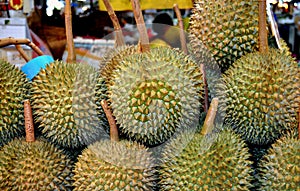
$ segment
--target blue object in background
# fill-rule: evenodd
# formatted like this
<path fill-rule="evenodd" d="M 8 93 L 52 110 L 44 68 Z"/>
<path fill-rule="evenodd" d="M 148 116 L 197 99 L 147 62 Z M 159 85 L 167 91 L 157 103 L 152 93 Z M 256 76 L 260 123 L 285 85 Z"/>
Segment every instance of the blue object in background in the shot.
<path fill-rule="evenodd" d="M 41 55 L 43 56 L 39 56 L 29 61 L 23 66 L 22 65 L 21 69 L 26 75 L 29 80 L 31 80 L 38 74 L 41 69 L 45 69 L 47 65 L 48 64 L 55 61 L 54 60 L 53 57 L 48 55 Z"/>

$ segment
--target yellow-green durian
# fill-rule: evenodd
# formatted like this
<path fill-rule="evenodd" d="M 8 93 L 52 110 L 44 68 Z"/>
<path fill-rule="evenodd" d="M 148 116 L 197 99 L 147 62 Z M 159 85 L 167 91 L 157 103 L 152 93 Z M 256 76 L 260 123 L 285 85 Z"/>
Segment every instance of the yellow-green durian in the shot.
<path fill-rule="evenodd" d="M 138 46 L 129 45 L 125 45 L 123 46 L 119 46 L 105 54 L 100 62 L 99 67 L 100 65 L 99 73 L 96 86 L 95 89 L 95 96 L 97 108 L 97 112 L 99 116 L 106 125 L 103 126 L 105 127 L 109 127 L 108 122 L 106 119 L 105 114 L 103 110 L 101 105 L 101 101 L 104 99 L 108 101 L 108 105 L 110 105 L 110 102 L 108 98 L 108 94 L 107 92 L 108 88 L 112 85 L 114 77 L 112 74 L 118 68 L 121 63 L 122 59 L 123 59 L 127 56 L 129 56 L 137 53 L 138 51 Z M 109 128 L 106 128 L 104 131 L 109 132 Z"/>
<path fill-rule="evenodd" d="M 113 75 L 114 70 L 116 70 L 120 64 L 122 60 L 128 56 L 135 54 L 138 52 L 138 46 L 134 46 L 133 45 L 129 46 L 121 46 L 116 48 L 109 52 L 105 54 L 101 62 L 100 63 L 100 76 L 98 77 L 104 78 L 107 85 L 108 86 L 110 86 L 112 82 L 113 77 L 112 73 Z"/>
<path fill-rule="evenodd" d="M 74 191 L 99 190 L 103 190 L 107 191 L 112 190 L 118 191 L 119 190 L 124 190 L 128 191 L 141 190 L 150 191 L 154 190 L 156 183 L 156 178 L 154 164 L 154 159 L 150 151 L 145 147 L 137 143 L 124 140 L 119 142 L 107 140 L 101 140 L 88 146 L 78 158 L 78 162 L 75 164 L 74 173 Z"/>
<path fill-rule="evenodd" d="M 45 191 L 62 190 L 72 190 L 72 164 L 69 159 L 63 152 L 44 140 L 38 139 L 33 142 L 26 142 L 24 138 L 16 138 L 4 146 L 0 151 L 0 188 L 2 191 L 21 190 L 41 190 Z"/>
<path fill-rule="evenodd" d="M 160 190 L 190 190 L 216 190 L 249 190 L 251 186 L 252 174 L 250 155 L 247 146 L 243 140 L 229 129 L 224 129 L 218 133 L 214 133 L 209 135 L 203 135 L 198 132 L 186 132 L 180 135 L 168 143 L 163 150 L 159 172 L 159 176 L 160 180 L 159 185 Z"/>
<path fill-rule="evenodd" d="M 97 114 L 97 107 L 95 97 L 95 89 L 98 76 L 96 69 L 86 64 L 72 63 L 67 63 L 60 61 L 55 61 L 40 71 L 38 75 L 33 79 L 32 86 L 32 104 L 34 119 L 38 129 L 40 129 L 43 135 L 52 142 L 66 148 L 78 148 L 89 144 L 97 140 L 102 136 L 108 135 L 104 131 L 104 127 L 106 124 Z"/>
<path fill-rule="evenodd" d="M 299 95 L 299 72 L 297 64 L 292 57 L 277 49 L 270 48 L 266 53 L 255 52 L 247 55 L 236 61 L 232 67 L 227 70 L 223 77 L 223 83 L 217 91 L 220 98 L 220 109 L 225 115 L 225 123 L 231 124 L 235 132 L 240 134 L 248 143 L 259 145 L 266 145 L 275 141 L 286 132 L 296 127 L 297 121 L 297 112 L 300 104 Z"/>
<path fill-rule="evenodd" d="M 264 190 L 273 191 L 281 190 L 290 191 L 300 191 L 300 168 L 299 164 L 300 158 L 300 139 L 295 136 L 285 136 L 275 142 L 261 161 L 260 161 L 259 165 L 260 177 L 259 179 L 260 187 L 258 190 L 266 191 Z"/>
<path fill-rule="evenodd" d="M 221 71 L 215 59 L 212 54 L 207 48 L 201 40 L 195 36 L 191 34 L 189 36 L 190 43 L 188 45 L 188 54 L 195 59 L 196 63 L 200 68 L 202 64 L 203 65 L 203 69 L 205 72 L 205 77 L 209 94 L 210 99 L 216 96 L 216 92 L 215 91 L 216 87 L 214 86 L 219 83 L 218 82 L 221 77 Z M 193 47 L 193 44 L 197 44 L 197 48 Z"/>
<path fill-rule="evenodd" d="M 29 84 L 28 80 L 25 75 L 20 69 L 8 62 L 0 59 L 0 147 L 10 141 L 14 138 L 24 135 L 24 111 L 23 100 L 28 99 L 29 91 Z"/>
<path fill-rule="evenodd" d="M 199 116 L 199 112 L 201 105 L 201 100 L 203 93 L 202 73 L 194 60 L 180 51 L 166 47 L 161 46 L 153 49 L 146 53 L 129 56 L 124 59 L 117 70 L 113 73 L 114 77 L 113 85 L 107 89 L 108 91 L 112 109 L 117 123 L 121 132 L 131 139 L 149 145 L 160 144 L 169 138 L 180 127 L 188 127 Z"/>
<path fill-rule="evenodd" d="M 233 64 L 235 60 L 248 53 L 252 52 L 258 48 L 258 7 L 258 1 L 250 0 L 247 1 L 243 0 L 213 0 L 209 1 L 195 0 L 190 20 L 189 33 L 200 39 L 211 52 L 219 65 L 222 72 L 226 71 L 229 66 Z M 192 42 L 193 48 L 197 50 L 198 44 Z"/>

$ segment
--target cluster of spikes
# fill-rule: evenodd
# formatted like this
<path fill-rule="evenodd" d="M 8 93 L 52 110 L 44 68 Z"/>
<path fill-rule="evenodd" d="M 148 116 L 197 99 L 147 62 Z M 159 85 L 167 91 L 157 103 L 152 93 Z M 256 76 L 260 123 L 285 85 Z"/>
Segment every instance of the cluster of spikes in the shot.
<path fill-rule="evenodd" d="M 198 118 L 201 102 L 200 104 L 203 89 L 202 76 L 199 69 L 192 59 L 180 52 L 164 47 L 159 47 L 150 50 L 147 54 L 140 54 L 129 56 L 122 60 L 121 65 L 114 71 L 114 81 L 113 85 L 109 87 L 109 95 L 112 109 L 121 132 L 127 135 L 132 139 L 143 143 L 147 145 L 152 145 L 159 144 L 167 140 L 178 128 L 186 128 Z M 167 57 L 159 57 L 163 53 Z"/>
<path fill-rule="evenodd" d="M 218 1 L 204 2 L 199 0 L 195 2 L 190 24 L 190 56 L 183 51 L 166 46 L 154 46 L 143 52 L 141 45 L 131 46 L 121 46 L 107 54 L 101 62 L 99 72 L 88 65 L 58 61 L 51 63 L 29 82 L 24 74 L 17 68 L 4 61 L 0 61 L 0 87 L 4 89 L 0 93 L 0 186 L 1 190 L 207 190 L 252 190 L 256 185 L 258 190 L 298 190 L 300 182 L 299 155 L 299 136 L 296 131 L 300 101 L 299 94 L 299 68 L 284 44 L 282 49 L 271 48 L 264 52 L 256 52 L 258 45 L 258 1 Z M 33 142 L 29 142 L 20 137 L 24 135 L 25 120 L 23 115 L 24 107 L 23 101 L 29 98 L 32 104 L 34 124 L 42 136 Z M 209 87 L 210 104 L 204 123 L 200 125 L 199 118 L 202 113 L 206 85 Z M 261 160 L 253 161 L 249 145 L 258 147 L 269 146 L 266 152 L 261 155 Z M 67 152 L 73 149 L 82 149 L 74 162 Z M 218 75 L 217 68 L 221 68 L 222 76 Z M 111 135 L 119 131 L 120 137 Z M 216 124 L 218 118 L 224 123 Z M 203 63 L 205 71 L 200 67 Z"/>
<path fill-rule="evenodd" d="M 23 72 L 13 65 L 4 60 L 0 60 L 0 121 L 0 147 L 1 147 L 16 137 L 24 136 L 24 129 L 23 100 L 28 99 L 30 85 L 28 80 Z"/>

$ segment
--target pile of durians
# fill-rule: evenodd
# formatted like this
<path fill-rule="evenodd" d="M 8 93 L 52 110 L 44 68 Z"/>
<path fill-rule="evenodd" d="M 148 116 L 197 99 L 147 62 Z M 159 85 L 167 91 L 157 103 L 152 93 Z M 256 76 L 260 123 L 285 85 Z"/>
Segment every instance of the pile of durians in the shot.
<path fill-rule="evenodd" d="M 298 114 L 300 102 L 299 89 L 299 68 L 287 47 L 281 48 L 269 46 L 265 51 L 259 51 L 259 1 L 229 0 L 214 0 L 206 1 L 196 0 L 192 12 L 189 29 L 189 55 L 181 50 L 166 46 L 158 46 L 144 52 L 140 50 L 140 45 L 120 46 L 105 55 L 98 70 L 86 64 L 55 61 L 39 72 L 32 80 L 28 80 L 22 71 L 4 60 L 0 60 L 0 190 L 7 190 L 250 190 L 300 190 L 300 148 L 298 128 Z M 210 103 L 217 98 L 218 106 L 212 132 L 202 133 L 204 120 L 200 117 L 207 114 L 204 108 L 205 92 L 208 86 Z M 33 142 L 26 142 L 24 138 L 25 131 L 24 104 L 25 99 L 30 99 L 37 140 Z M 102 104 L 105 99 L 117 126 L 119 139 L 110 138 L 112 124 Z M 200 69 L 203 63 L 205 70 Z"/>

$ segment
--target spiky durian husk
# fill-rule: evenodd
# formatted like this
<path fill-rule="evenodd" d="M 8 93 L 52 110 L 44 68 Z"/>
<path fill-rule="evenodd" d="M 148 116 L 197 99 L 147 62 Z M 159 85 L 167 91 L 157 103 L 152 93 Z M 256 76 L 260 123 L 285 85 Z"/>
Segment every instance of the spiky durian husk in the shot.
<path fill-rule="evenodd" d="M 72 170 L 71 172 L 72 164 L 68 158 L 59 150 L 48 142 L 38 139 L 34 142 L 26 142 L 24 138 L 16 138 L 3 147 L 0 151 L 0 186 L 1 190 L 43 190 L 47 191 L 58 190 L 72 190 Z"/>
<path fill-rule="evenodd" d="M 75 165 L 74 174 L 74 191 L 99 190 L 149 190 L 153 190 L 156 180 L 154 166 L 154 159 L 150 151 L 146 147 L 134 142 L 122 141 L 118 142 L 107 140 L 100 140 L 102 141 L 96 142 L 83 151 L 82 155 L 79 156 L 78 161 Z"/>
<path fill-rule="evenodd" d="M 16 137 L 24 135 L 24 110 L 23 101 L 28 98 L 29 87 L 30 85 L 26 76 L 22 71 L 15 66 L 6 61 L 0 59 L 0 147 L 2 146 Z"/>
<path fill-rule="evenodd" d="M 189 51 L 189 55 L 193 57 L 196 61 L 200 68 L 202 63 L 204 66 L 206 82 L 207 82 L 207 86 L 209 93 L 209 98 L 211 99 L 216 96 L 216 91 L 215 93 L 216 88 L 215 85 L 218 84 L 219 80 L 221 77 L 221 71 L 216 61 L 211 53 L 207 48 L 201 41 L 199 38 L 192 34 L 189 34 L 189 38 L 190 42 L 188 45 Z M 192 46 L 197 43 L 197 47 Z"/>
<path fill-rule="evenodd" d="M 95 97 L 95 91 L 94 89 L 96 85 L 97 73 L 95 69 L 88 65 L 75 63 L 70 64 L 61 61 L 57 61 L 50 64 L 35 77 L 33 81 L 32 100 L 32 104 L 34 119 L 42 133 L 46 137 L 52 142 L 63 147 L 74 148 L 85 146 L 97 140 L 102 136 L 108 135 L 104 131 L 104 127 L 106 124 L 98 116 L 96 111 L 97 107 Z"/>
<path fill-rule="evenodd" d="M 289 47 L 287 43 L 286 43 L 284 39 L 280 38 L 282 39 L 279 39 L 280 47 L 281 52 L 284 54 L 286 55 L 284 56 L 291 56 L 292 54 L 292 52 L 291 52 Z"/>
<path fill-rule="evenodd" d="M 203 92 L 202 74 L 192 59 L 177 50 L 172 49 L 165 47 L 159 47 L 152 49 L 146 53 L 132 56 L 124 59 L 121 65 L 114 73 L 114 83 L 109 89 L 109 93 L 112 109 L 120 128 L 120 131 L 126 135 L 131 139 L 149 145 L 159 144 L 168 139 L 180 127 L 187 127 L 194 122 L 199 115 L 200 105 L 200 100 Z"/>
<path fill-rule="evenodd" d="M 108 88 L 108 84 L 106 82 L 107 78 L 102 78 L 104 77 L 99 76 L 97 80 L 97 83 L 95 87 L 95 99 L 97 107 L 97 112 L 99 116 L 102 120 L 102 123 L 106 125 L 103 126 L 105 131 L 109 134 L 110 134 L 109 122 L 108 121 L 105 113 L 102 107 L 101 102 L 103 100 L 109 101 L 108 93 L 107 92 Z M 108 103 L 109 106 L 110 104 L 110 102 L 106 102 Z"/>
<path fill-rule="evenodd" d="M 113 73 L 119 66 L 122 60 L 123 59 L 127 56 L 129 56 L 137 53 L 138 49 L 138 46 L 129 46 L 125 45 L 127 46 L 120 46 L 105 54 L 99 65 L 100 65 L 99 74 L 95 91 L 95 96 L 97 108 L 97 112 L 99 116 L 106 125 L 103 126 L 105 127 L 109 127 L 106 117 L 101 105 L 101 102 L 104 98 L 107 102 L 108 100 L 108 105 L 110 105 L 110 100 L 108 99 L 108 95 L 107 91 L 110 86 L 112 85 L 114 77 L 113 78 Z M 109 133 L 109 128 L 106 128 L 105 131 Z"/>
<path fill-rule="evenodd" d="M 285 136 L 275 142 L 272 146 L 267 155 L 260 161 L 259 166 L 260 176 L 259 180 L 260 186 L 259 190 L 268 190 L 273 191 L 277 190 L 296 191 L 300 191 L 300 169 L 299 165 L 300 157 L 300 140 L 295 136 Z"/>
<path fill-rule="evenodd" d="M 105 79 L 105 84 L 106 82 L 107 86 L 111 86 L 111 81 L 113 77 L 112 75 L 114 71 L 115 70 L 116 70 L 123 59 L 127 56 L 129 56 L 137 53 L 138 51 L 138 46 L 121 46 L 114 49 L 106 54 L 105 55 L 103 59 L 100 63 L 100 77 Z"/>
<path fill-rule="evenodd" d="M 217 0 L 207 1 L 195 0 L 194 6 L 190 20 L 189 32 L 199 38 L 211 52 L 219 65 L 222 72 L 226 71 L 229 66 L 233 64 L 235 60 L 248 53 L 252 52 L 258 48 L 257 43 L 258 45 L 258 2 L 252 0 L 248 1 L 240 0 Z M 195 50 L 199 44 L 191 42 Z"/>
<path fill-rule="evenodd" d="M 265 53 L 258 52 L 249 54 L 236 61 L 236 63 L 227 71 L 223 77 L 223 83 L 218 90 L 220 97 L 220 109 L 225 115 L 225 122 L 231 124 L 234 130 L 242 136 L 248 143 L 259 145 L 264 145 L 272 143 L 288 130 L 293 129 L 297 123 L 297 111 L 299 107 L 299 74 L 297 64 L 291 56 L 287 56 L 279 50 L 271 49 Z"/>
<path fill-rule="evenodd" d="M 249 159 L 250 155 L 244 141 L 230 130 L 226 129 L 217 134 L 208 136 L 204 136 L 199 133 L 185 133 L 173 140 L 167 144 L 162 155 L 162 160 L 159 172 L 160 179 L 159 186 L 162 190 L 247 190 L 250 188 L 251 174 L 251 162 Z"/>

